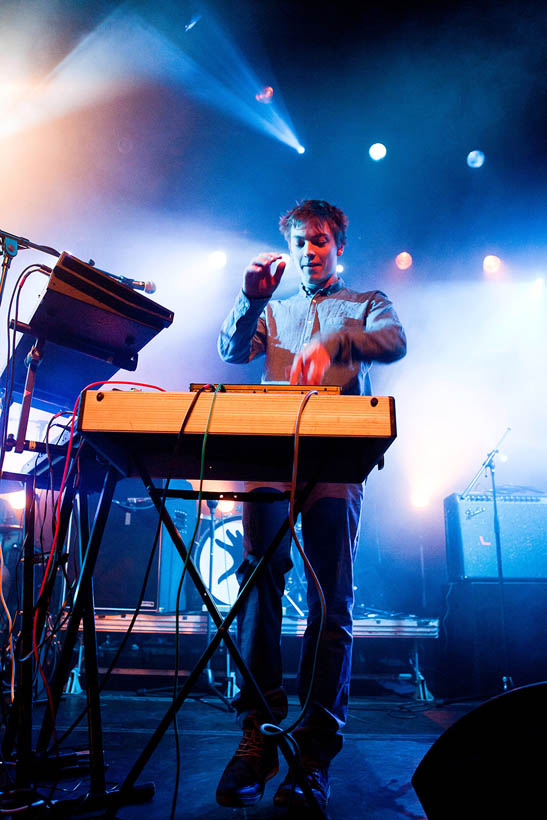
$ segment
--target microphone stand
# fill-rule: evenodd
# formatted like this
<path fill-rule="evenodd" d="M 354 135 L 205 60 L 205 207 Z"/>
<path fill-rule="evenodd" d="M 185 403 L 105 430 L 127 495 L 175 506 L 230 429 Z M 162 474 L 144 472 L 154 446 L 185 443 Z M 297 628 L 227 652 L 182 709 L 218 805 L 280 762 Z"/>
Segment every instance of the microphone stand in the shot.
<path fill-rule="evenodd" d="M 8 271 L 13 259 L 17 254 L 19 250 L 32 248 L 54 256 L 61 256 L 58 251 L 48 246 L 36 244 L 24 237 L 20 237 L 4 231 L 0 229 L 0 243 L 3 256 L 0 274 L 0 305 L 1 305 Z"/>
<path fill-rule="evenodd" d="M 509 673 L 509 669 L 506 622 L 506 608 L 501 548 L 500 526 L 497 502 L 495 475 L 495 457 L 499 452 L 499 447 L 512 429 L 508 427 L 493 450 L 487 454 L 486 458 L 479 470 L 461 496 L 462 500 L 469 494 L 483 472 L 489 470 L 491 479 L 493 507 L 493 518 L 496 552 L 500 613 L 500 621 L 502 637 L 502 654 L 503 662 L 502 687 L 504 691 L 511 690 L 514 686 L 512 677 Z"/>

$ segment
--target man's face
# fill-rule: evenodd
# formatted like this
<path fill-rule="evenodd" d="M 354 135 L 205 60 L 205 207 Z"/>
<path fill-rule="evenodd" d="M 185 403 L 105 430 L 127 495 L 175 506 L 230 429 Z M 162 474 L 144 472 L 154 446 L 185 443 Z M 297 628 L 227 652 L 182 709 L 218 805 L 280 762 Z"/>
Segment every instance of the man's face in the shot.
<path fill-rule="evenodd" d="M 336 243 L 328 223 L 319 220 L 294 223 L 291 229 L 289 245 L 292 259 L 300 273 L 302 284 L 312 292 L 319 290 L 333 283 L 337 278 L 336 270 L 338 259 L 342 252 L 343 248 L 337 248 Z"/>

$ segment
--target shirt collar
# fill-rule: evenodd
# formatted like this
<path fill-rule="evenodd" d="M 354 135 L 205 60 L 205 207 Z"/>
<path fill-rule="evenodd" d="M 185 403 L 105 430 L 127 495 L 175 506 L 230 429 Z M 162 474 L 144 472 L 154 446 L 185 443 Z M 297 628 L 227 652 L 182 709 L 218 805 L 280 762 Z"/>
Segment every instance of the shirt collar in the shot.
<path fill-rule="evenodd" d="M 306 287 L 302 282 L 301 287 L 304 293 L 309 297 L 322 296 L 326 296 L 336 292 L 340 290 L 344 285 L 343 281 L 339 276 L 331 285 L 316 291 L 312 291 Z"/>

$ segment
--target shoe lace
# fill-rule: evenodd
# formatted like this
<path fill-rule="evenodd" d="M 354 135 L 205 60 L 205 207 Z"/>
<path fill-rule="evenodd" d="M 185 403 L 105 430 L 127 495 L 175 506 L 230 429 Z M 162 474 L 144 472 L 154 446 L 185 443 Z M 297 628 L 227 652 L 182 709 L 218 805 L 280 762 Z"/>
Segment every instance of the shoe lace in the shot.
<path fill-rule="evenodd" d="M 317 765 L 311 765 L 305 761 L 302 762 L 303 770 L 307 780 L 311 788 L 321 791 L 325 791 L 328 787 L 328 769 L 322 767 Z"/>
<path fill-rule="evenodd" d="M 241 740 L 235 754 L 236 757 L 256 757 L 264 753 L 264 740 L 262 735 L 258 729 L 253 728 L 251 729 L 245 729 Z"/>
<path fill-rule="evenodd" d="M 312 767 L 305 770 L 306 775 L 312 788 L 318 787 L 323 788 L 325 787 L 327 778 L 323 769 L 319 767 Z"/>

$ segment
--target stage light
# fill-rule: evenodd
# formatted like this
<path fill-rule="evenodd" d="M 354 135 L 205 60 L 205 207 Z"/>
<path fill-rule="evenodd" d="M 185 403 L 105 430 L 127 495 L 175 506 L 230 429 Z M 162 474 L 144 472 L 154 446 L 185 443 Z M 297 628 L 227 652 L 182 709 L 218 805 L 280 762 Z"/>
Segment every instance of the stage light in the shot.
<path fill-rule="evenodd" d="M 296 149 L 299 154 L 303 154 L 305 153 L 305 149 L 304 146 L 300 145 L 298 145 Z"/>
<path fill-rule="evenodd" d="M 223 514 L 227 514 L 233 512 L 236 503 L 232 500 L 224 499 L 219 501 L 218 506 L 218 510 Z"/>
<path fill-rule="evenodd" d="M 256 100 L 264 104 L 268 104 L 272 101 L 274 93 L 274 89 L 270 86 L 265 86 L 261 91 L 256 94 Z"/>
<path fill-rule="evenodd" d="M 6 115 L 0 122 L 0 140 L 49 120 L 60 118 L 74 111 L 111 100 L 133 87 L 158 81 L 170 87 L 180 86 L 199 100 L 303 153 L 300 143 L 278 88 L 270 105 L 256 106 L 253 101 L 261 84 L 245 54 L 241 54 L 224 27 L 214 21 L 210 12 L 200 24 L 198 39 L 186 35 L 201 20 L 198 14 L 180 21 L 180 29 L 184 28 L 184 46 L 177 44 L 177 30 L 173 21 L 159 19 L 157 27 L 129 4 L 122 4 L 109 14 L 89 33 L 79 40 L 74 48 L 40 82 L 21 75 L 16 64 L 10 77 L 4 70 L 0 90 L 0 109 Z M 262 89 L 266 102 L 273 92 L 269 86 Z M 168 26 L 168 34 L 163 33 L 163 26 Z M 34 37 L 28 47 L 34 48 Z M 41 31 L 41 44 L 46 35 Z M 8 103 L 10 108 L 8 117 L 6 110 Z"/>
<path fill-rule="evenodd" d="M 473 150 L 468 153 L 467 158 L 467 165 L 471 168 L 479 168 L 483 165 L 485 160 L 485 156 L 483 152 L 479 150 Z"/>
<path fill-rule="evenodd" d="M 369 149 L 369 154 L 371 158 L 375 161 L 381 160 L 385 157 L 387 153 L 387 149 L 385 145 L 381 143 L 376 143 L 371 145 Z"/>
<path fill-rule="evenodd" d="M 218 250 L 209 254 L 208 260 L 210 269 L 219 270 L 225 267 L 227 263 L 227 256 L 225 252 L 220 250 Z"/>
<path fill-rule="evenodd" d="M 501 271 L 502 263 L 501 259 L 495 255 L 486 255 L 483 260 L 483 270 L 485 274 L 490 275 L 496 275 Z"/>
<path fill-rule="evenodd" d="M 417 489 L 412 493 L 411 500 L 413 506 L 418 509 L 423 509 L 429 506 L 431 499 L 429 492 L 423 489 Z"/>
<path fill-rule="evenodd" d="M 191 30 L 198 23 L 201 18 L 201 14 L 195 14 L 190 20 L 184 27 L 185 31 L 187 32 Z"/>
<path fill-rule="evenodd" d="M 396 266 L 401 270 L 406 270 L 411 267 L 413 263 L 413 259 L 410 253 L 403 251 L 396 256 L 395 261 Z"/>
<path fill-rule="evenodd" d="M 338 273 L 342 273 L 344 270 L 344 266 L 341 264 L 337 264 L 336 268 L 336 272 Z"/>
<path fill-rule="evenodd" d="M 7 494 L 5 497 L 8 502 L 13 510 L 24 510 L 26 503 L 26 494 L 25 490 L 22 490 Z"/>

